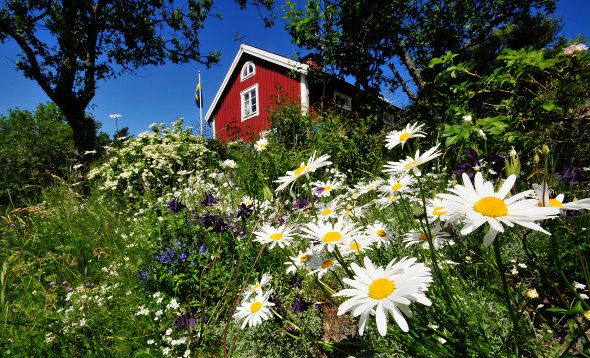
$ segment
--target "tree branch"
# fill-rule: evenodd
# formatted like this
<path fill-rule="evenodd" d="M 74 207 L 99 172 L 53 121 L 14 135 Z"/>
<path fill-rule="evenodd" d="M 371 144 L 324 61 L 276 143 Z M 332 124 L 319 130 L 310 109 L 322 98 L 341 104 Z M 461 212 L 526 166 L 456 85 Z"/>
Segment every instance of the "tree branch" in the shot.
<path fill-rule="evenodd" d="M 418 96 L 410 89 L 407 83 L 401 76 L 395 67 L 395 66 L 391 61 L 388 65 L 388 66 L 393 73 L 396 79 L 401 85 L 404 91 L 408 96 L 414 102 L 418 100 Z"/>
<path fill-rule="evenodd" d="M 397 36 L 397 46 L 398 54 L 404 64 L 417 87 L 419 91 L 423 90 L 425 86 L 425 82 L 422 77 L 419 71 L 410 55 L 407 50 L 401 38 Z"/>

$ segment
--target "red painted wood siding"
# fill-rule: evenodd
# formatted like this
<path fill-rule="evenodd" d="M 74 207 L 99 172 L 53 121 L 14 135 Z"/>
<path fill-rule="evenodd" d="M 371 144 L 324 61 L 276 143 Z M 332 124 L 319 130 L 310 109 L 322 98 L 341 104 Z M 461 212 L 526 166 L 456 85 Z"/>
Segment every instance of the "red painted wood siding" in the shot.
<path fill-rule="evenodd" d="M 291 75 L 291 71 L 283 67 L 249 56 L 244 56 L 236 68 L 219 102 L 218 109 L 214 114 L 215 118 L 215 137 L 224 141 L 237 139 L 241 137 L 246 143 L 258 139 L 258 133 L 270 128 L 270 121 L 268 117 L 268 110 L 271 106 L 271 98 L 279 93 L 277 88 L 281 88 L 283 93 L 300 102 L 301 91 L 300 86 L 300 75 L 296 73 L 295 78 Z M 243 123 L 241 119 L 241 97 L 240 92 L 246 89 L 258 83 L 258 116 L 247 118 Z M 248 61 L 253 61 L 256 67 L 255 75 L 241 82 L 240 75 L 243 65 Z"/>

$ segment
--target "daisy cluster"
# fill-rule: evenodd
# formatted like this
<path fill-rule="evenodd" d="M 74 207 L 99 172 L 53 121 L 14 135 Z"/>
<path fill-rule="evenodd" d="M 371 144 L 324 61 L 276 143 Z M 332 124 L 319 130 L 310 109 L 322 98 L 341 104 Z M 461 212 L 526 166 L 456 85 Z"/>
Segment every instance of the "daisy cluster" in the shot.
<path fill-rule="evenodd" d="M 539 187 L 519 193 L 513 192 L 517 178 L 514 174 L 499 183 L 485 180 L 481 172 L 476 172 L 472 179 L 464 172 L 461 178 L 462 183 L 449 182 L 449 187 L 441 192 L 421 192 L 419 182 L 438 178 L 437 174 L 429 173 L 427 164 L 440 156 L 439 144 L 424 151 L 416 150 L 414 154 L 398 161 L 390 161 L 382 168 L 386 178 L 373 178 L 353 186 L 345 185 L 345 175 L 328 175 L 328 179 L 311 181 L 311 176 L 322 168 L 329 169 L 327 174 L 335 174 L 328 156 L 315 153 L 307 160 L 278 179 L 275 194 L 280 198 L 287 192 L 293 199 L 292 211 L 269 209 L 265 214 L 268 219 L 253 232 L 255 240 L 272 250 L 281 250 L 287 255 L 286 272 L 322 279 L 327 275 L 341 277 L 341 281 L 350 287 L 336 292 L 333 296 L 348 298 L 339 307 L 338 314 L 349 314 L 359 318 L 359 334 L 363 334 L 368 326 L 369 318 L 375 316 L 378 333 L 386 335 L 388 317 L 392 317 L 403 331 L 410 330 L 406 317 L 412 317 L 411 304 L 417 302 L 427 306 L 431 304 L 426 294 L 432 279 L 429 267 L 413 258 L 404 257 L 392 258 L 389 247 L 398 242 L 407 246 L 418 245 L 427 250 L 432 244 L 434 251 L 454 244 L 453 234 L 469 235 L 484 225 L 487 230 L 482 243 L 486 248 L 493 243 L 497 235 L 516 225 L 549 234 L 539 223 L 543 220 L 557 218 L 560 208 L 567 209 L 590 208 L 586 198 L 567 205 L 563 204 L 563 195 L 552 198 L 544 197 Z M 263 277 L 262 281 L 251 285 L 234 318 L 242 321 L 242 327 L 256 325 L 269 318 L 273 303 L 269 300 L 271 289 L 261 289 L 267 282 Z M 423 136 L 422 125 L 412 124 L 401 130 L 388 133 L 385 146 L 390 149 L 407 144 L 410 139 Z M 382 215 L 407 210 L 420 219 L 413 222 L 409 229 L 396 217 Z M 401 233 L 393 232 L 392 227 L 402 229 Z M 391 206 L 394 211 L 382 211 Z M 389 255 L 389 261 L 382 260 Z"/>

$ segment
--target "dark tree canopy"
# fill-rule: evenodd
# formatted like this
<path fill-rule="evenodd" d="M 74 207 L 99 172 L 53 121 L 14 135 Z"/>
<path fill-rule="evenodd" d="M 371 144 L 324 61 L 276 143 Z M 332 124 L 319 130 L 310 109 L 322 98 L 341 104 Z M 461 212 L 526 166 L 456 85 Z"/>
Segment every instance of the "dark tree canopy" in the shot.
<path fill-rule="evenodd" d="M 323 59 L 325 68 L 332 67 L 339 75 L 352 75 L 360 88 L 367 90 L 385 86 L 392 90 L 401 87 L 411 101 L 417 101 L 426 83 L 422 72 L 432 58 L 440 57 L 448 51 L 460 54 L 484 42 L 500 29 L 506 28 L 514 18 L 530 15 L 533 8 L 550 13 L 554 10 L 555 0 L 525 0 L 503 1 L 471 0 L 434 0 L 426 1 L 404 0 L 344 0 L 336 2 L 325 0 L 306 0 L 303 9 L 295 1 L 290 1 L 289 9 L 285 18 L 288 22 L 287 28 L 296 44 L 317 54 Z"/>
<path fill-rule="evenodd" d="M 26 77 L 35 80 L 55 104 L 61 109 L 73 131 L 75 144 L 79 153 L 93 149 L 96 129 L 93 121 L 85 117 L 85 110 L 95 95 L 97 81 L 115 78 L 123 73 L 148 65 L 161 65 L 167 62 L 180 63 L 195 61 L 208 65 L 218 62 L 219 53 L 215 52 L 204 55 L 200 53 L 198 34 L 213 4 L 213 0 L 189 0 L 182 2 L 159 0 L 128 0 L 124 1 L 102 0 L 66 0 L 62 1 L 42 0 L 1 0 L 0 5 L 0 40 L 3 44 L 8 40 L 16 41 L 22 51 L 16 64 L 17 69 L 23 71 Z"/>

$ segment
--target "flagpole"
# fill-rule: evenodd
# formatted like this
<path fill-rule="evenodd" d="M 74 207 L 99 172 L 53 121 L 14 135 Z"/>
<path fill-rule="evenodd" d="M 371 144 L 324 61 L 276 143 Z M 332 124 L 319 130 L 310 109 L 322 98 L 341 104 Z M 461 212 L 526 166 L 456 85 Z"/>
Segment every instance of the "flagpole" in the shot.
<path fill-rule="evenodd" d="M 203 131 L 203 126 L 202 109 L 203 105 L 202 90 L 201 86 L 199 86 L 199 100 L 200 124 L 200 132 L 202 137 L 204 138 Z M 200 70 L 199 72 L 198 70 L 198 83 L 201 84 Z"/>

